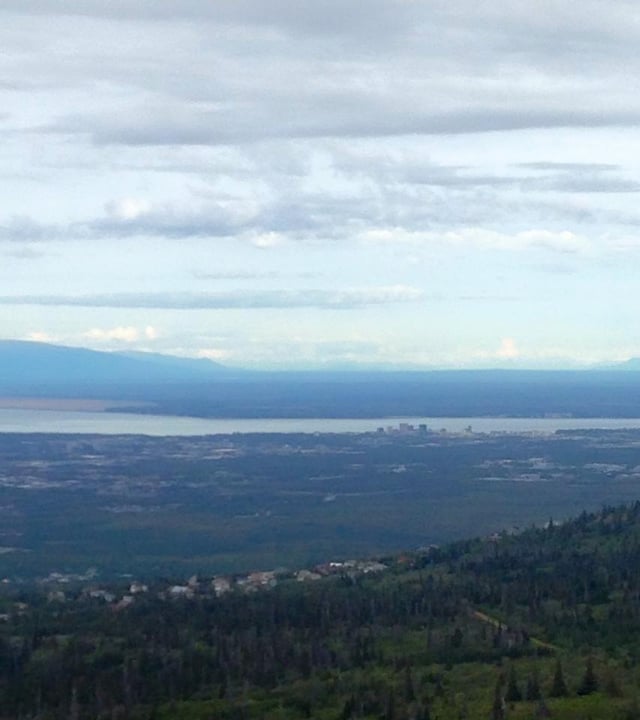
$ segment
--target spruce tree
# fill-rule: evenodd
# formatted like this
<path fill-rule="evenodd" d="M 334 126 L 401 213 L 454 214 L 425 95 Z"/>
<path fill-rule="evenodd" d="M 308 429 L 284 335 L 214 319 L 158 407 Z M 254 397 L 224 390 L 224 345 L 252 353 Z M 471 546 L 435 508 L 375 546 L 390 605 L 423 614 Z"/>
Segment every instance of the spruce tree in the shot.
<path fill-rule="evenodd" d="M 518 702 L 522 700 L 522 694 L 519 687 L 516 673 L 515 666 L 511 664 L 505 697 L 506 702 Z"/>
<path fill-rule="evenodd" d="M 405 670 L 404 683 L 404 701 L 408 704 L 414 701 L 415 697 L 414 684 L 411 669 L 408 664 Z"/>
<path fill-rule="evenodd" d="M 558 659 L 556 663 L 554 675 L 549 695 L 552 697 L 564 697 L 568 695 L 568 690 L 564 679 L 562 667 L 560 660 Z"/>
<path fill-rule="evenodd" d="M 355 700 L 353 696 L 350 696 L 345 702 L 340 716 L 342 720 L 348 720 L 353 717 L 355 709 Z"/>
<path fill-rule="evenodd" d="M 542 720 L 551 717 L 551 713 L 544 700 L 541 696 L 539 700 L 538 700 L 534 716 L 538 720 Z"/>
<path fill-rule="evenodd" d="M 578 689 L 578 695 L 588 695 L 597 691 L 598 687 L 598 681 L 594 671 L 592 658 L 590 657 L 587 661 L 585 672 L 580 686 Z"/>
<path fill-rule="evenodd" d="M 623 694 L 616 676 L 615 671 L 612 667 L 608 672 L 605 678 L 604 685 L 604 690 L 609 697 L 621 697 Z"/>
<path fill-rule="evenodd" d="M 497 679 L 494 691 L 491 720 L 505 720 L 505 705 L 503 695 L 503 690 L 504 678 L 501 674 Z"/>
<path fill-rule="evenodd" d="M 526 692 L 525 694 L 526 700 L 531 701 L 540 700 L 541 694 L 537 669 L 534 669 L 533 673 L 528 677 L 526 687 Z"/>

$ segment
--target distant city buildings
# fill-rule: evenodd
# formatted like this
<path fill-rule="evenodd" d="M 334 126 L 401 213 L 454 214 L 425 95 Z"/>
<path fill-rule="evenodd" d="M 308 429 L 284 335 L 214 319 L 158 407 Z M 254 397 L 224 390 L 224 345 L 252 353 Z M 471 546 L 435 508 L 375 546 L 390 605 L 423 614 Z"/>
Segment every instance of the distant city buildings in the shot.
<path fill-rule="evenodd" d="M 429 432 L 427 424 L 423 423 L 416 425 L 406 422 L 400 422 L 397 426 L 377 427 L 377 433 L 382 434 L 400 434 L 404 435 L 411 434 L 425 434 Z"/>

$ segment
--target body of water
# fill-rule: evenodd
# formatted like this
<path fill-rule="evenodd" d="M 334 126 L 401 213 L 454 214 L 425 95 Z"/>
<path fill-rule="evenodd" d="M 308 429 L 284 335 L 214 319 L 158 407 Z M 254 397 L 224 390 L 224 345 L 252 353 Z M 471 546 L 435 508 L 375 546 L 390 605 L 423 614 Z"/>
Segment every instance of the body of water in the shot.
<path fill-rule="evenodd" d="M 551 432 L 564 429 L 607 429 L 640 428 L 640 418 L 623 419 L 611 418 L 458 418 L 364 418 L 344 419 L 322 418 L 286 419 L 231 419 L 201 418 L 115 413 L 19 409 L 0 409 L 0 433 L 41 433 L 138 434 L 158 436 L 178 435 L 182 436 L 239 433 L 303 433 L 325 432 L 338 433 L 375 431 L 379 427 L 398 427 L 400 423 L 425 424 L 432 430 L 444 429 L 450 432 L 461 432 L 470 426 L 474 432 Z"/>

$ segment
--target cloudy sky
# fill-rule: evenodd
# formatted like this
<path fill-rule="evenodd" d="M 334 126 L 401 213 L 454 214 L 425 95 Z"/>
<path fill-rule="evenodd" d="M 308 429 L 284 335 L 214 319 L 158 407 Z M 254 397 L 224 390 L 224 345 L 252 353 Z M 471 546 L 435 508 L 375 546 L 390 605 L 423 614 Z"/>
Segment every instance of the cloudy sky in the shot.
<path fill-rule="evenodd" d="M 43 340 L 102 349 L 140 349 L 211 358 L 246 367 L 330 367 L 357 364 L 394 367 L 573 366 L 640 356 L 640 202 L 640 11 L 636 2 L 585 0 L 578 5 L 557 0 L 487 2 L 452 0 L 2 0 L 0 7 L 0 337 Z"/>

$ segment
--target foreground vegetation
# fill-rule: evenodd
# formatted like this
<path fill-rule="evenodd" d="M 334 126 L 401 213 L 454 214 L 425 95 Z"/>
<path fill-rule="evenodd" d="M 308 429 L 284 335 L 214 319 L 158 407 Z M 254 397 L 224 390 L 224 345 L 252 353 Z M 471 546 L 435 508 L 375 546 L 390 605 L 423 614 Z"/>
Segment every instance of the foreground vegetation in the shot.
<path fill-rule="evenodd" d="M 640 719 L 640 503 L 580 516 L 572 522 L 486 540 L 472 540 L 386 560 L 389 570 L 374 577 L 343 575 L 307 583 L 293 581 L 252 593 L 235 590 L 217 598 L 195 591 L 190 598 L 172 599 L 150 588 L 126 606 L 90 597 L 86 587 L 67 588 L 64 603 L 59 593 L 26 587 L 5 586 L 0 603 L 0 716 L 7 718 L 82 718 L 280 720 L 309 717 L 330 720 L 361 718 L 400 720 L 502 718 Z"/>

